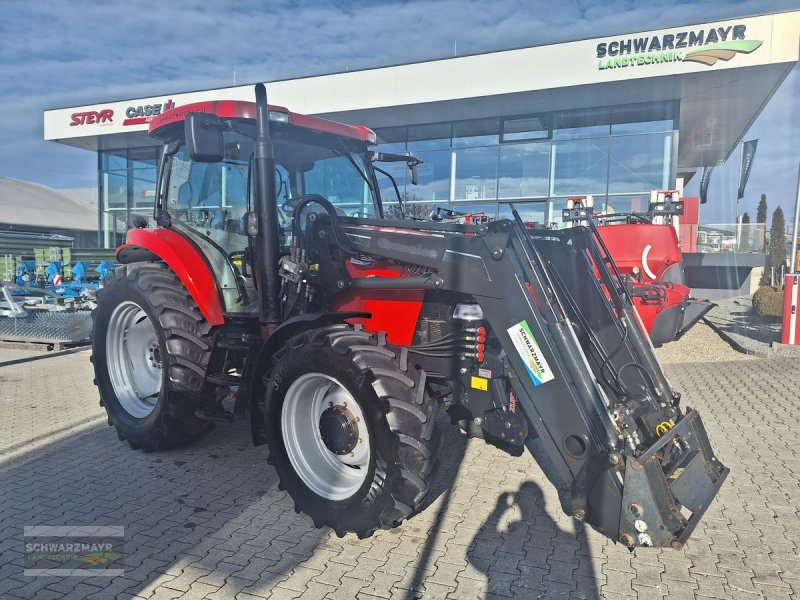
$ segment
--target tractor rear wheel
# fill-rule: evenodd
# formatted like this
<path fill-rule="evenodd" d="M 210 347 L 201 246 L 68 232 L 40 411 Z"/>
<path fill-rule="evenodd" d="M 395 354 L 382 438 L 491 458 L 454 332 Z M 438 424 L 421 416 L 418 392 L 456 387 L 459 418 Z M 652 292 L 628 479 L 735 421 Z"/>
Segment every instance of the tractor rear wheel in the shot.
<path fill-rule="evenodd" d="M 430 483 L 438 465 L 439 434 L 436 421 L 439 404 L 428 395 L 425 372 L 408 365 L 404 351 L 386 343 L 384 334 L 372 334 L 348 325 L 336 325 L 302 333 L 290 339 L 273 358 L 273 367 L 266 383 L 265 423 L 272 461 L 280 478 L 280 485 L 294 500 L 296 510 L 307 513 L 317 527 L 330 526 L 340 536 L 353 531 L 363 538 L 380 528 L 393 528 L 419 509 L 430 489 Z"/>
<path fill-rule="evenodd" d="M 210 430 L 213 425 L 196 417 L 194 412 L 204 404 L 205 379 L 215 335 L 213 327 L 207 323 L 190 295 L 175 274 L 165 265 L 154 263 L 136 263 L 116 268 L 113 279 L 98 293 L 98 307 L 93 311 L 92 358 L 101 405 L 105 407 L 110 424 L 115 426 L 121 440 L 126 440 L 133 449 L 154 451 L 187 444 Z"/>

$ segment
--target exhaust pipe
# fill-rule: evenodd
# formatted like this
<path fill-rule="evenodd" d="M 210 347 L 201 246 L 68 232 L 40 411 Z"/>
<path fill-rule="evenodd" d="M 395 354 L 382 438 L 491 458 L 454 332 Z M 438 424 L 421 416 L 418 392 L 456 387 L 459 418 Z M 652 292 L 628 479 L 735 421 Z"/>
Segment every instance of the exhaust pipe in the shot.
<path fill-rule="evenodd" d="M 269 335 L 281 321 L 279 298 L 280 286 L 278 271 L 279 261 L 279 244 L 278 223 L 275 183 L 275 167 L 274 150 L 269 131 L 269 113 L 265 86 L 259 82 L 255 87 L 257 114 L 257 134 L 254 147 L 254 209 L 257 221 L 257 231 L 255 247 L 255 274 L 258 291 L 259 314 L 262 326 Z"/>

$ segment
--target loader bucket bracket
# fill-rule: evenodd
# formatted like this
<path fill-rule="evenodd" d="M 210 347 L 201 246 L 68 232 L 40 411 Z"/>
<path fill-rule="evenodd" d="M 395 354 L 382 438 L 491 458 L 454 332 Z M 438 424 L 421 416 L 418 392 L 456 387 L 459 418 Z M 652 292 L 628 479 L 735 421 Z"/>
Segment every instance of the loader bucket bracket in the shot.
<path fill-rule="evenodd" d="M 639 458 L 628 457 L 626 462 L 620 520 L 619 541 L 628 547 L 643 546 L 682 548 L 717 493 L 729 472 L 713 455 L 701 420 L 695 411 L 691 410 Z M 661 462 L 662 451 L 670 444 L 680 444 L 682 451 L 679 460 L 665 469 Z"/>

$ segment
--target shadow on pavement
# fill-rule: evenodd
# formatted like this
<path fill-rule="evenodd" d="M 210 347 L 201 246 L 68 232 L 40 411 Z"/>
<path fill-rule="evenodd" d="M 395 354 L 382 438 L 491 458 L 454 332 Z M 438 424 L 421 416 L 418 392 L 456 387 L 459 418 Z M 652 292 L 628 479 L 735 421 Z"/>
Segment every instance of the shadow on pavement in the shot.
<path fill-rule="evenodd" d="M 298 573 L 325 571 L 330 557 L 348 563 L 348 548 L 353 548 L 353 535 L 340 540 L 330 529 L 316 529 L 307 515 L 295 513 L 290 497 L 277 489 L 277 474 L 266 462 L 267 448 L 251 446 L 247 420 L 221 426 L 188 448 L 147 454 L 130 449 L 109 426 L 96 426 L 17 456 L 0 467 L 0 598 L 56 597 L 70 593 L 80 597 L 102 599 L 128 594 L 149 597 L 158 586 L 201 597 L 213 593 L 220 598 L 234 597 L 239 592 L 268 596 L 273 587 L 294 575 L 286 585 L 296 589 Z M 28 577 L 23 574 L 24 553 L 23 527 L 29 525 L 121 525 L 125 527 L 124 575 L 111 578 L 89 577 Z M 463 457 L 466 439 L 453 428 L 446 428 L 442 462 L 428 503 L 442 499 L 445 508 Z M 432 554 L 430 544 L 421 549 L 419 564 L 425 564 Z M 324 582 L 336 589 L 338 582 L 332 579 Z"/>
<path fill-rule="evenodd" d="M 365 546 L 350 536 L 339 540 L 331 531 L 315 529 L 307 516 L 295 513 L 290 497 L 277 489 L 277 474 L 266 462 L 266 447 L 252 448 L 247 422 L 223 425 L 189 448 L 149 454 L 130 450 L 109 426 L 94 427 L 0 464 L 0 598 L 56 597 L 70 593 L 81 598 L 108 598 L 128 594 L 149 597 L 159 586 L 198 597 L 228 598 L 241 592 L 265 596 L 280 582 L 299 592 L 313 575 L 316 585 L 337 590 L 336 567 L 352 570 Z M 527 480 L 515 493 L 502 493 L 477 534 L 470 528 L 462 542 L 471 568 L 487 577 L 480 590 L 525 598 L 581 594 L 587 598 L 598 598 L 590 560 L 577 561 L 587 542 L 580 525 L 577 532 L 561 530 L 544 509 L 543 493 L 536 483 Z M 24 577 L 23 527 L 27 525 L 121 525 L 125 527 L 125 575 L 113 578 L 53 577 Z M 467 511 L 469 492 L 481 484 L 467 479 L 465 459 L 468 440 L 453 427 L 444 427 L 440 472 L 435 480 L 428 510 L 407 522 L 398 532 L 428 530 L 412 566 L 411 579 L 402 584 L 411 597 L 425 597 L 424 586 L 460 513 Z M 394 532 L 384 532 L 378 546 L 393 538 Z M 493 463 L 481 469 L 496 476 Z"/>
<path fill-rule="evenodd" d="M 723 333 L 734 334 L 768 346 L 773 342 L 780 341 L 781 333 L 781 318 L 760 315 L 752 308 L 752 300 L 749 296 L 719 300 L 718 305 L 703 318 Z"/>
<path fill-rule="evenodd" d="M 413 575 L 404 596 L 406 600 L 424 598 L 424 582 L 433 561 L 433 554 L 442 531 L 443 522 L 447 514 L 454 493 L 455 483 L 459 475 L 466 450 L 468 438 L 456 427 L 449 424 L 449 419 L 441 414 L 439 423 L 442 433 L 442 444 L 439 470 L 433 481 L 430 494 L 421 508 L 420 513 L 438 502 L 428 533 L 420 553 L 415 562 Z M 413 526 L 415 517 L 406 522 Z"/>
<path fill-rule="evenodd" d="M 416 529 L 421 521 L 430 522 L 426 538 L 414 563 L 412 579 L 405 584 L 404 600 L 417 600 L 429 597 L 431 591 L 426 589 L 426 582 L 434 569 L 442 565 L 438 560 L 446 545 L 467 547 L 466 557 L 471 574 L 461 573 L 457 597 L 491 598 L 510 597 L 523 599 L 534 598 L 600 598 L 588 540 L 582 524 L 570 520 L 566 529 L 560 527 L 545 509 L 545 497 L 538 483 L 531 480 L 524 481 L 516 492 L 496 492 L 497 498 L 493 508 L 479 528 L 472 527 L 468 521 L 475 512 L 466 505 L 480 504 L 481 488 L 485 481 L 475 477 L 483 469 L 467 463 L 467 444 L 484 445 L 480 439 L 469 440 L 455 427 L 444 427 L 441 473 L 435 483 L 430 502 L 433 514 L 410 519 L 410 526 Z M 490 479 L 497 476 L 497 469 L 506 468 L 515 461 L 526 460 L 500 455 L 484 466 Z M 455 529 L 478 530 L 473 536 L 457 540 L 461 535 L 453 530 L 453 521 L 458 522 Z M 553 510 L 561 510 L 556 492 L 547 496 Z M 481 462 L 499 450 L 487 449 L 481 453 Z M 469 584 L 466 591 L 461 589 L 462 582 Z M 551 485 L 543 476 L 544 485 Z"/>
<path fill-rule="evenodd" d="M 596 586 L 592 562 L 588 555 L 588 543 L 582 524 L 575 522 L 575 531 L 562 530 L 545 510 L 544 496 L 538 484 L 530 480 L 524 482 L 516 493 L 505 492 L 499 495 L 494 509 L 474 538 L 467 556 L 468 561 L 477 570 L 485 573 L 488 581 L 487 598 L 510 594 L 517 598 L 579 598 L 600 599 L 600 593 Z"/>
<path fill-rule="evenodd" d="M 184 449 L 147 454 L 129 449 L 109 426 L 95 427 L 19 456 L 0 467 L 0 597 L 21 598 L 50 597 L 71 593 L 80 597 L 111 598 L 125 593 L 149 596 L 155 587 L 163 586 L 204 596 L 229 582 L 226 590 L 219 589 L 222 597 L 233 596 L 242 589 L 262 595 L 290 575 L 295 567 L 312 557 L 317 547 L 342 552 L 342 545 L 329 530 L 315 529 L 309 518 L 295 513 L 290 498 L 277 489 L 277 474 L 266 462 L 266 447 L 252 448 L 246 421 L 220 427 L 194 445 Z M 121 525 L 125 526 L 124 575 L 116 577 L 25 577 L 23 527 L 31 525 Z"/>

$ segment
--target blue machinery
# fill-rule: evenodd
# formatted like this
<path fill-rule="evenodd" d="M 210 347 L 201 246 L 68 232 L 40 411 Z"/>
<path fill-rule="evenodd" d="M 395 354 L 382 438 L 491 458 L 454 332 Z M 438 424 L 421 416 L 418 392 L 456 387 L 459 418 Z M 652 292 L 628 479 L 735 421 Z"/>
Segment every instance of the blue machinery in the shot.
<path fill-rule="evenodd" d="M 92 281 L 86 281 L 91 273 L 91 264 L 86 261 L 76 262 L 70 271 L 71 281 L 62 282 L 64 264 L 59 261 L 51 261 L 44 270 L 37 273 L 37 263 L 33 261 L 21 261 L 17 265 L 13 284 L 0 282 L 0 341 L 14 345 L 24 343 L 42 345 L 58 349 L 66 345 L 88 343 L 91 330 L 91 312 L 95 306 L 95 294 L 112 271 L 115 263 L 105 260 L 92 270 L 99 275 Z"/>

